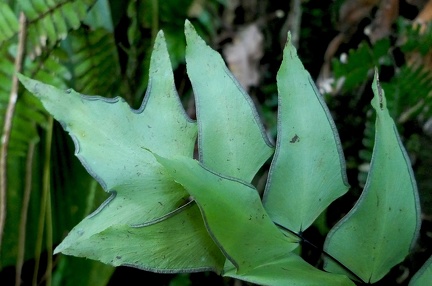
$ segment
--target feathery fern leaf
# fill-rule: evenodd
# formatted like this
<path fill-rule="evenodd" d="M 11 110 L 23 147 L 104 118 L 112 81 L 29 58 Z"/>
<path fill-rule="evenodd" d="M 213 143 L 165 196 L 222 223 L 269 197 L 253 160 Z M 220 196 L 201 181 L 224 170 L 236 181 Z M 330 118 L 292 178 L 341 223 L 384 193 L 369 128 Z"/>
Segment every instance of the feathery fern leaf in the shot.
<path fill-rule="evenodd" d="M 116 91 L 118 86 L 120 74 L 120 69 L 116 47 L 114 40 L 113 34 L 101 28 L 91 31 L 86 31 L 83 29 L 78 30 L 77 33 L 71 33 L 67 41 L 69 48 L 69 56 L 73 70 L 73 79 L 75 88 L 86 94 L 101 94 L 116 95 Z"/>
<path fill-rule="evenodd" d="M 11 156 L 15 155 L 22 156 L 26 154 L 29 141 L 38 140 L 37 126 L 46 127 L 47 117 L 46 112 L 38 101 L 35 101 L 33 97 L 26 91 L 21 94 L 17 103 L 13 121 L 13 126 L 9 146 L 9 151 Z M 38 78 L 45 81 L 49 81 L 60 86 L 66 87 L 66 79 L 70 77 L 68 70 L 59 63 L 58 51 L 54 51 L 45 58 L 40 61 L 30 62 L 25 62 L 24 69 Z M 13 55 L 10 54 L 7 49 L 0 49 L 0 55 L 4 60 L 0 61 L 0 108 L 1 123 L 2 125 L 10 92 L 12 79 L 15 69 L 13 61 Z"/>
<path fill-rule="evenodd" d="M 390 63 L 390 59 L 388 54 L 388 50 L 390 46 L 390 42 L 389 39 L 385 39 L 378 41 L 374 46 L 370 46 L 366 42 L 362 42 L 356 50 L 349 50 L 348 59 L 344 62 L 335 59 L 332 64 L 335 78 L 344 78 L 343 90 L 351 90 L 357 87 L 364 82 L 365 78 L 372 75 L 373 71 L 376 66 L 389 65 Z"/>
<path fill-rule="evenodd" d="M 425 108 L 431 104 L 432 98 L 430 97 L 432 88 L 432 71 L 423 68 L 423 66 L 419 67 L 412 67 L 404 65 L 396 75 L 395 75 L 390 82 L 383 84 L 383 87 L 387 89 L 390 93 L 394 95 L 389 101 L 390 105 L 389 106 L 390 110 L 395 117 L 399 117 L 399 122 L 404 122 L 422 112 L 426 112 L 430 117 L 432 110 L 426 110 Z"/>
<path fill-rule="evenodd" d="M 2 42 L 12 37 L 17 34 L 18 30 L 18 20 L 12 10 L 7 3 L 0 3 L 0 44 L 1 46 Z"/>
<path fill-rule="evenodd" d="M 38 55 L 42 52 L 42 48 L 48 46 L 54 46 L 60 40 L 64 39 L 67 35 L 69 29 L 76 29 L 80 27 L 81 22 L 86 16 L 88 11 L 96 1 L 94 0 L 54 0 L 50 1 L 42 0 L 18 0 L 18 7 L 14 10 L 23 11 L 27 18 L 28 23 L 27 34 L 27 42 L 28 50 L 31 54 Z M 13 17 L 11 13 L 11 8 L 4 4 L 6 12 L 0 12 L 7 16 L 7 21 L 0 21 L 0 31 L 3 31 L 4 36 L 0 32 L 0 43 L 10 40 L 17 34 L 18 29 L 17 16 Z M 0 5 L 2 11 L 3 9 Z"/>

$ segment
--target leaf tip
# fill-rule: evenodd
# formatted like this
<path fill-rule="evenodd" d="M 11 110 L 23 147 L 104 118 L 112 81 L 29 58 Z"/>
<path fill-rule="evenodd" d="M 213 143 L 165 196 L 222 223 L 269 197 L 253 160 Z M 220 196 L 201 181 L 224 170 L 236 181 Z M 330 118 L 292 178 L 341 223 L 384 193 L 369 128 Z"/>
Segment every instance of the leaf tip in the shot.
<path fill-rule="evenodd" d="M 20 82 L 27 88 L 27 84 L 29 83 L 30 79 L 22 74 L 17 72 L 16 75 Z"/>
<path fill-rule="evenodd" d="M 375 67 L 374 79 L 372 85 L 374 96 L 371 103 L 372 105 L 376 111 L 382 111 L 385 109 L 387 109 L 386 105 L 386 101 L 384 91 L 381 86 L 379 80 L 379 73 L 377 67 Z"/>
<path fill-rule="evenodd" d="M 196 31 L 194 27 L 190 21 L 186 19 L 185 22 L 185 32 L 186 36 L 196 34 Z"/>
<path fill-rule="evenodd" d="M 169 59 L 165 37 L 164 33 L 161 29 L 157 34 L 154 42 L 153 49 L 154 53 L 152 53 L 151 59 L 154 60 L 155 56 L 155 51 L 159 51 L 164 53 L 167 58 Z M 152 65 L 150 65 L 150 70 L 152 67 Z"/>
<path fill-rule="evenodd" d="M 39 84 L 41 83 L 28 77 L 20 73 L 17 73 L 17 77 L 24 87 L 30 92 L 36 96 L 39 97 Z"/>
<path fill-rule="evenodd" d="M 155 40 L 155 42 L 158 42 L 163 40 L 164 42 L 165 38 L 163 30 L 160 30 L 157 34 Z"/>
<path fill-rule="evenodd" d="M 187 48 L 189 47 L 191 43 L 201 43 L 205 44 L 204 40 L 200 37 L 192 23 L 190 21 L 186 20 L 185 23 L 185 35 L 187 44 Z"/>

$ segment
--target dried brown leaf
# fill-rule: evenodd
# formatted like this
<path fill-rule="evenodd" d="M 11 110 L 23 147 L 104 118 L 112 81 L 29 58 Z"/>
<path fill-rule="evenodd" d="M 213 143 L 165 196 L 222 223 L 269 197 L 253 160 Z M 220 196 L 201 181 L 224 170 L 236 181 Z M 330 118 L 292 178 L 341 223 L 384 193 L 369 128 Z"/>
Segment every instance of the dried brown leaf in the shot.
<path fill-rule="evenodd" d="M 381 0 L 378 10 L 371 24 L 367 29 L 367 33 L 372 43 L 374 43 L 381 39 L 390 35 L 392 25 L 398 16 L 399 14 L 399 0 Z"/>
<path fill-rule="evenodd" d="M 258 86 L 260 77 L 259 68 L 259 63 L 263 55 L 263 35 L 256 24 L 250 24 L 236 33 L 233 39 L 233 42 L 224 46 L 223 51 L 224 58 L 226 59 L 229 68 L 234 75 L 245 90 L 248 91 L 251 86 Z"/>

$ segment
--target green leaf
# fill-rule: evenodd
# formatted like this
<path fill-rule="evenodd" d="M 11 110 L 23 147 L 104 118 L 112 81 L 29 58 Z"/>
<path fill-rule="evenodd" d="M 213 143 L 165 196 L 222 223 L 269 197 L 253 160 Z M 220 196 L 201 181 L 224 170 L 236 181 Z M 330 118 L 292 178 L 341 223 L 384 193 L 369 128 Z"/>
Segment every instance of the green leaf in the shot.
<path fill-rule="evenodd" d="M 408 286 L 416 286 L 429 285 L 432 280 L 432 255 L 416 273 L 410 281 Z"/>
<path fill-rule="evenodd" d="M 186 53 L 187 71 L 193 87 L 195 97 L 199 130 L 198 141 L 200 161 L 216 172 L 250 182 L 264 162 L 272 155 L 273 150 L 252 101 L 228 69 L 220 55 L 209 47 L 205 43 L 198 35 L 190 22 L 186 21 L 185 30 L 187 44 Z"/>
<path fill-rule="evenodd" d="M 355 285 L 349 278 L 343 275 L 327 273 L 323 271 L 321 271 L 307 263 L 294 253 L 287 253 L 284 258 L 261 265 L 246 273 L 242 274 L 236 273 L 235 267 L 225 268 L 224 276 L 235 278 L 261 285 L 283 286 L 287 285 L 322 286 L 326 285 L 330 286 Z"/>
<path fill-rule="evenodd" d="M 393 121 L 388 112 L 384 92 L 379 85 L 377 72 L 373 84 L 374 97 L 372 103 L 377 114 L 375 144 L 371 163 L 371 167 L 363 193 L 353 209 L 337 224 L 332 228 L 325 242 L 325 250 L 345 265 L 364 281 L 373 283 L 381 279 L 394 266 L 402 261 L 409 252 L 418 234 L 420 222 L 420 210 L 416 185 L 410 161 L 402 144 Z M 325 259 L 325 269 L 331 272 L 344 273 L 331 259 Z"/>
<path fill-rule="evenodd" d="M 309 74 L 304 68 L 291 41 L 290 36 L 284 50 L 284 58 L 277 77 L 279 95 L 278 126 L 276 152 L 270 169 L 269 176 L 263 200 L 265 208 L 274 221 L 293 231 L 300 232 L 309 227 L 313 222 L 328 205 L 348 190 L 344 158 L 340 142 L 335 125 L 322 97 L 319 93 Z"/>
<path fill-rule="evenodd" d="M 173 178 L 187 190 L 195 200 L 200 208 L 205 223 L 210 234 L 226 256 L 236 267 L 240 273 L 247 272 L 255 267 L 283 257 L 298 246 L 297 239 L 285 234 L 275 226 L 263 208 L 260 197 L 256 189 L 248 183 L 218 174 L 197 161 L 187 157 L 180 157 L 169 159 L 155 155 L 158 161 L 163 165 Z"/>
<path fill-rule="evenodd" d="M 73 139 L 76 145 L 75 153 L 87 170 L 111 196 L 97 211 L 85 219 L 73 229 L 65 240 L 57 247 L 56 251 L 78 256 L 90 257 L 114 265 L 128 265 L 161 272 L 210 269 L 217 271 L 221 268 L 224 260 L 223 256 L 206 232 L 200 216 L 190 214 L 195 210 L 184 211 L 174 217 L 166 216 L 187 202 L 189 195 L 182 187 L 176 184 L 148 150 L 167 156 L 181 155 L 192 157 L 197 133 L 196 123 L 190 121 L 184 111 L 174 87 L 174 80 L 163 34 L 159 32 L 151 59 L 149 86 L 145 100 L 140 109 L 132 110 L 122 98 L 109 99 L 96 96 L 87 96 L 81 95 L 72 90 L 62 91 L 20 75 L 21 82 L 42 101 L 45 108 L 58 120 Z M 179 256 L 179 245 L 193 252 L 188 255 Z M 149 222 L 157 222 L 164 218 L 158 225 Z M 162 257 L 158 250 L 165 250 Z"/>
<path fill-rule="evenodd" d="M 157 220 L 152 223 L 133 226 L 125 224 L 113 217 L 108 217 L 102 212 L 98 215 L 89 217 L 84 220 L 76 227 L 71 232 L 65 240 L 56 250 L 65 254 L 95 259 L 114 266 L 130 266 L 149 271 L 168 273 L 207 271 L 214 271 L 219 273 L 225 259 L 208 234 L 197 206 L 188 204 L 182 211 L 165 219 L 161 222 Z M 108 212 L 114 212 L 116 208 L 120 208 L 125 205 L 113 204 L 115 200 L 101 211 Z M 115 220 L 116 224 L 113 223 L 101 230 L 98 224 L 107 224 L 105 220 Z M 146 212 L 143 198 L 140 199 L 144 206 L 141 212 Z M 122 212 L 128 211 L 122 208 Z"/>
<path fill-rule="evenodd" d="M 197 161 L 186 157 L 178 157 L 174 159 L 168 159 L 155 155 L 160 163 L 164 166 L 177 182 L 184 186 L 198 204 L 208 230 L 212 237 L 232 264 L 227 263 L 224 275 L 255 283 L 267 285 L 300 285 L 354 285 L 348 278 L 342 275 L 331 274 L 318 270 L 291 252 L 297 245 L 297 239 L 285 234 L 275 226 L 263 208 L 260 198 L 256 189 L 246 182 L 223 176 L 212 171 Z"/>

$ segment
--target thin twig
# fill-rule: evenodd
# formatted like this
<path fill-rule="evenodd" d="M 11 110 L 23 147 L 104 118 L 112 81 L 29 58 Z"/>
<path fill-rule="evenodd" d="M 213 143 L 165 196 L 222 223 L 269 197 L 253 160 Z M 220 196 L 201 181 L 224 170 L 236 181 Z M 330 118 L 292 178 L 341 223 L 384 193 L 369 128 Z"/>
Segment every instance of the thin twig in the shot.
<path fill-rule="evenodd" d="M 50 183 L 51 177 L 51 167 L 49 163 L 49 170 L 45 171 L 49 173 L 45 175 L 47 182 L 46 188 L 48 189 L 47 197 L 46 220 L 46 238 L 47 256 L 46 279 L 45 285 L 50 286 L 52 282 L 53 260 L 53 227 L 52 216 L 51 193 Z M 51 118 L 51 127 L 52 125 L 52 116 Z"/>
<path fill-rule="evenodd" d="M 25 185 L 23 199 L 19 229 L 18 246 L 18 250 L 16 266 L 16 274 L 15 285 L 17 286 L 21 285 L 21 278 L 22 268 L 24 260 L 25 248 L 26 229 L 27 221 L 27 217 L 29 204 L 31 192 L 33 162 L 34 160 L 34 154 L 36 143 L 32 141 L 29 145 L 27 156 L 26 165 Z"/>
<path fill-rule="evenodd" d="M 18 79 L 16 73 L 22 71 L 22 62 L 25 48 L 26 26 L 26 16 L 21 11 L 19 23 L 19 36 L 17 53 L 15 59 L 14 73 L 12 79 L 12 84 L 11 91 L 5 117 L 1 141 L 0 162 L 0 207 L 0 250 L 1 248 L 6 219 L 7 199 L 7 165 L 8 149 L 12 127 L 13 117 L 18 96 Z"/>
<path fill-rule="evenodd" d="M 35 250 L 35 262 L 32 285 L 37 285 L 38 276 L 40 264 L 40 258 L 42 251 L 42 246 L 45 228 L 47 225 L 46 234 L 46 243 L 52 245 L 52 227 L 50 186 L 51 176 L 51 148 L 53 132 L 53 118 L 49 117 L 48 127 L 46 131 L 45 150 L 45 154 L 43 170 L 42 193 L 38 226 L 38 231 Z M 52 267 L 52 250 L 48 245 L 47 262 L 47 271 L 51 271 Z M 47 276 L 46 286 L 51 284 L 51 275 Z"/>

